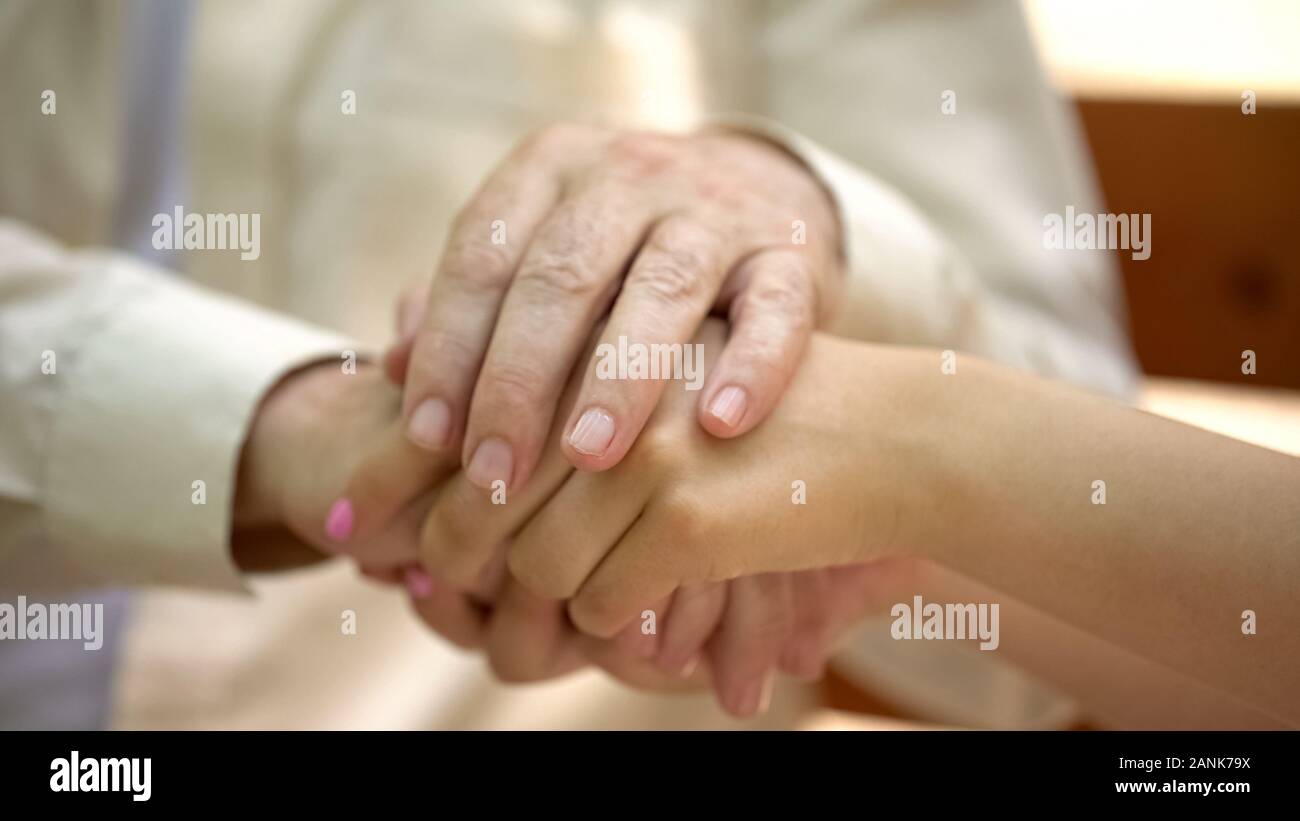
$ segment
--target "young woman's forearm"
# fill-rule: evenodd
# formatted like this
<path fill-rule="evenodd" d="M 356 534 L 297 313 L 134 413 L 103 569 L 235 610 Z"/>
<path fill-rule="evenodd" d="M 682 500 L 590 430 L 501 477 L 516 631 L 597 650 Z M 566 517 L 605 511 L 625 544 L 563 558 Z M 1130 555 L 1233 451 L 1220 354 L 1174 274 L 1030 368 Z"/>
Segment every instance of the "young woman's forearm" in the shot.
<path fill-rule="evenodd" d="M 937 352 L 899 353 L 893 387 L 909 418 L 902 430 L 888 432 L 905 442 L 912 461 L 905 479 L 923 490 L 904 493 L 899 538 L 905 546 L 1098 635 L 1293 720 L 1300 714 L 1300 479 L 1300 460 L 1156 417 L 1071 388 L 963 357 L 954 373 L 942 374 Z M 1243 614 L 1248 609 L 1257 615 L 1257 634 L 1243 635 Z"/>

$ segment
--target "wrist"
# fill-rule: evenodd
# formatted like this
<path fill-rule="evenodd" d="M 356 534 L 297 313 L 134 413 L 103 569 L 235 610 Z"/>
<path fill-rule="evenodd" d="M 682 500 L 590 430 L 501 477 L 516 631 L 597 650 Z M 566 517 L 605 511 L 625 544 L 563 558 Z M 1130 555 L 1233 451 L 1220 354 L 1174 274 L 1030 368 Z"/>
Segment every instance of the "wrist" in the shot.
<path fill-rule="evenodd" d="M 856 528 L 848 536 L 857 547 L 857 560 L 864 562 L 898 558 L 933 559 L 943 517 L 950 515 L 952 480 L 947 441 L 961 421 L 954 415 L 954 375 L 942 373 L 940 351 L 868 344 L 836 340 L 839 378 L 844 394 L 839 400 L 849 411 L 839 415 L 837 438 L 845 443 L 845 458 L 837 460 L 847 472 L 838 480 L 854 489 L 856 506 L 846 519 Z"/>
<path fill-rule="evenodd" d="M 287 524 L 286 481 L 295 474 L 294 464 L 303 451 L 294 444 L 309 431 L 314 396 L 319 394 L 321 386 L 337 372 L 334 363 L 321 362 L 298 368 L 283 376 L 264 395 L 252 420 L 240 457 L 236 481 L 233 525 L 237 530 Z"/>

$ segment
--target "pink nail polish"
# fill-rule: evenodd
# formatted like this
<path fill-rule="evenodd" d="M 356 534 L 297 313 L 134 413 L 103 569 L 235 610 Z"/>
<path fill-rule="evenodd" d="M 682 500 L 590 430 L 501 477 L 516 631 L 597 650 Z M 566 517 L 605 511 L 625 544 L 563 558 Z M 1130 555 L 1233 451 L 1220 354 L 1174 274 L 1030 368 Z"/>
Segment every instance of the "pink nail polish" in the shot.
<path fill-rule="evenodd" d="M 421 568 L 415 567 L 409 567 L 405 570 L 404 577 L 405 586 L 412 597 L 419 599 L 426 599 L 433 593 L 434 585 L 433 577 Z"/>
<path fill-rule="evenodd" d="M 332 540 L 338 542 L 344 542 L 351 536 L 354 525 L 354 513 L 352 503 L 345 497 L 334 502 L 329 511 L 325 523 L 325 533 Z"/>
<path fill-rule="evenodd" d="M 731 428 L 737 427 L 743 419 L 747 406 L 748 398 L 746 392 L 741 388 L 734 386 L 727 386 L 716 394 L 708 406 L 708 412 Z"/>
<path fill-rule="evenodd" d="M 598 457 L 604 455 L 615 435 L 616 430 L 614 417 L 602 409 L 589 407 L 582 415 L 569 437 L 569 443 L 575 450 L 585 455 Z"/>

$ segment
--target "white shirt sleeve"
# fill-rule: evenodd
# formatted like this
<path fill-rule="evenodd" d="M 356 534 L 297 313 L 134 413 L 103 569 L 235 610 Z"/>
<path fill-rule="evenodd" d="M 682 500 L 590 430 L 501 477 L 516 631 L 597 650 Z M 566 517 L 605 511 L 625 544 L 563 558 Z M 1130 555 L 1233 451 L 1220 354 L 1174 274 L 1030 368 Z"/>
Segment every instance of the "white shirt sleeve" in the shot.
<path fill-rule="evenodd" d="M 12 221 L 0 220 L 0 543 L 0 576 L 7 585 L 64 586 L 83 584 L 171 584 L 237 590 L 244 586 L 230 558 L 229 540 L 235 476 L 241 447 L 262 395 L 284 374 L 311 361 L 334 358 L 358 346 L 341 336 L 190 286 L 158 270 L 106 251 L 70 252 Z M 203 482 L 203 504 L 196 503 L 198 482 Z"/>
<path fill-rule="evenodd" d="M 1070 118 L 1045 85 L 1016 4 L 999 2 L 942 4 L 817 2 L 784 6 L 768 20 L 760 40 L 766 79 L 765 117 L 720 117 L 720 124 L 763 134 L 801 158 L 820 178 L 837 203 L 844 232 L 848 279 L 833 331 L 856 338 L 958 349 L 1116 394 L 1130 393 L 1136 379 L 1113 262 L 1103 251 L 1048 251 L 1043 244 L 1043 218 L 1068 206 L 1097 213 L 1085 152 Z"/>

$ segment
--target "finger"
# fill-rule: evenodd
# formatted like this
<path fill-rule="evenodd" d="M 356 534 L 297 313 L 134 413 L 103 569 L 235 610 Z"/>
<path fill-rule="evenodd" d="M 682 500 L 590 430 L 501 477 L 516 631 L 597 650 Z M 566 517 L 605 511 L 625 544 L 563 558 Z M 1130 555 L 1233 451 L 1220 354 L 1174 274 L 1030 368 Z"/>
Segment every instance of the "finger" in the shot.
<path fill-rule="evenodd" d="M 581 634 L 575 633 L 583 650 L 583 657 L 620 682 L 634 688 L 651 690 L 658 693 L 697 691 L 709 685 L 707 664 L 703 663 L 689 676 L 665 673 L 658 665 L 629 650 L 622 642 L 595 638 Z"/>
<path fill-rule="evenodd" d="M 408 436 L 420 447 L 430 450 L 450 449 L 464 423 L 475 383 L 501 306 L 530 237 L 559 197 L 560 183 L 552 167 L 521 151 L 507 160 L 486 182 L 455 220 L 428 297 L 425 314 L 409 356 L 402 410 Z"/>
<path fill-rule="evenodd" d="M 508 548 L 507 561 L 512 576 L 539 596 L 555 599 L 568 599 L 575 595 L 605 555 L 638 518 L 651 489 L 642 477 L 620 471 L 601 475 L 573 472 L 549 501 L 517 534 Z M 603 638 L 613 637 L 618 628 L 602 633 Z M 645 597 L 643 604 L 658 597 Z"/>
<path fill-rule="evenodd" d="M 698 666 L 706 643 L 720 622 L 726 605 L 727 583 L 708 582 L 684 585 L 676 591 L 668 615 L 661 623 L 661 636 L 657 662 L 664 671 L 685 677 L 690 676 Z"/>
<path fill-rule="evenodd" d="M 510 537 L 522 528 L 539 508 L 547 504 L 573 470 L 556 449 L 543 460 L 532 482 L 520 490 L 510 492 L 502 485 L 486 495 L 461 471 L 446 482 L 438 499 L 430 509 L 419 538 L 421 564 L 429 571 L 443 577 L 458 588 L 474 591 L 491 582 L 486 578 L 495 566 L 498 577 L 504 573 L 503 553 Z"/>
<path fill-rule="evenodd" d="M 399 566 L 391 566 L 375 567 L 359 566 L 358 570 L 364 577 L 379 584 L 390 586 L 401 585 L 404 581 L 406 568 Z"/>
<path fill-rule="evenodd" d="M 698 410 L 700 424 L 713 435 L 726 438 L 744 434 L 768 416 L 794 375 L 812 332 L 816 310 L 816 294 L 803 254 L 785 248 L 758 252 L 744 261 L 738 274 L 746 283 L 731 304 L 731 333 L 722 354 L 707 379 Z"/>
<path fill-rule="evenodd" d="M 403 289 L 396 304 L 394 321 L 396 337 L 393 343 L 384 353 L 382 363 L 385 376 L 390 382 L 400 387 L 404 385 L 410 357 L 418 330 L 423 322 L 429 297 L 429 286 L 425 284 L 416 284 Z"/>
<path fill-rule="evenodd" d="M 398 582 L 406 567 L 418 567 L 418 551 L 421 528 L 428 511 L 438 497 L 440 491 L 433 487 L 412 500 L 393 515 L 389 521 L 363 538 L 355 538 L 345 545 L 343 552 L 355 559 L 364 571 L 378 571 L 383 568 L 400 570 Z"/>
<path fill-rule="evenodd" d="M 688 389 L 698 390 L 704 380 L 704 360 L 698 352 L 702 345 L 689 344 L 715 299 L 733 249 L 730 237 L 682 215 L 665 219 L 650 231 L 627 275 L 591 367 L 587 369 L 580 397 L 565 427 L 563 445 L 567 457 L 580 469 L 604 470 L 618 463 L 634 442 L 656 406 L 669 379 L 686 379 Z"/>
<path fill-rule="evenodd" d="M 569 615 L 575 626 L 588 635 L 605 638 L 614 636 L 630 622 L 646 604 L 670 595 L 684 581 L 706 580 L 711 571 L 707 541 L 674 524 L 687 521 L 687 515 L 674 512 L 678 503 L 645 511 L 598 563 L 569 602 Z M 578 472 L 573 478 L 596 477 Z"/>
<path fill-rule="evenodd" d="M 458 467 L 453 454 L 442 454 L 435 458 L 415 447 L 406 437 L 398 420 L 387 427 L 376 443 L 368 450 L 350 476 L 347 485 L 327 512 L 323 531 L 331 544 L 350 554 L 389 524 L 397 514 L 440 479 L 451 474 Z"/>
<path fill-rule="evenodd" d="M 475 649 L 482 646 L 486 635 L 488 611 L 474 604 L 469 597 L 435 581 L 432 577 L 426 577 L 427 581 L 407 582 L 412 607 L 420 618 L 434 631 L 457 646 L 466 649 Z"/>
<path fill-rule="evenodd" d="M 398 339 L 414 339 L 423 321 L 426 311 L 431 289 L 428 283 L 414 283 L 403 288 L 399 295 L 395 308 L 395 330 Z"/>
<path fill-rule="evenodd" d="M 504 682 L 521 683 L 544 680 L 566 674 L 583 666 L 585 662 L 577 636 L 568 623 L 562 602 L 540 598 L 518 584 L 507 583 L 491 617 L 485 645 L 489 663 L 495 675 Z"/>
<path fill-rule="evenodd" d="M 671 612 L 674 596 L 669 596 L 641 610 L 639 617 L 628 625 L 615 639 L 630 653 L 644 659 L 654 659 L 658 653 L 660 644 L 661 620 Z"/>
<path fill-rule="evenodd" d="M 782 648 L 778 661 L 779 670 L 804 680 L 813 681 L 820 679 L 823 675 L 833 627 L 831 616 L 835 609 L 832 569 L 817 569 L 787 573 L 791 581 L 793 615 L 790 634 Z"/>
<path fill-rule="evenodd" d="M 498 579 L 506 574 L 504 546 L 551 498 L 573 470 L 554 442 L 560 432 L 554 428 L 550 439 L 552 444 L 542 457 L 533 480 L 522 488 L 512 491 L 506 489 L 503 482 L 486 495 L 461 472 L 443 487 L 443 495 L 431 508 L 419 539 L 421 560 L 426 568 L 471 592 L 493 583 L 488 577 L 494 573 Z M 561 407 L 570 407 L 580 384 L 575 377 L 569 383 L 561 400 Z"/>
<path fill-rule="evenodd" d="M 709 655 L 713 667 L 714 687 L 720 703 L 731 715 L 749 717 L 766 711 L 770 700 L 779 656 L 792 629 L 793 615 L 792 589 L 788 574 L 768 573 L 734 579 L 729 584 L 727 605 L 722 624 L 709 646 Z"/>
<path fill-rule="evenodd" d="M 559 204 L 536 233 L 504 301 L 472 398 L 463 454 L 466 473 L 477 486 L 485 489 L 498 479 L 511 489 L 525 485 L 538 459 L 555 416 L 558 399 L 592 331 L 618 289 L 621 275 L 641 240 L 651 216 L 648 203 L 615 183 L 604 183 L 575 193 Z"/>
<path fill-rule="evenodd" d="M 899 589 L 916 589 L 915 575 L 918 565 L 910 559 L 885 559 L 866 564 L 846 565 L 794 573 L 795 611 L 794 632 L 782 654 L 781 670 L 808 680 L 818 680 L 824 673 L 826 663 L 842 640 L 847 637 L 866 614 L 887 612 Z"/>

